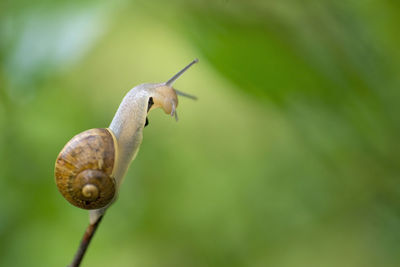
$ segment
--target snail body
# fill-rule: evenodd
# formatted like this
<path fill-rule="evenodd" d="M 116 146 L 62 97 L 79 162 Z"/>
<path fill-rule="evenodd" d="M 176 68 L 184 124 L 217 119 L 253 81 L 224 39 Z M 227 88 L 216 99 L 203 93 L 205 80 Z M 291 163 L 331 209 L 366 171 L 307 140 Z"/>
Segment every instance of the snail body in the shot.
<path fill-rule="evenodd" d="M 107 208 L 116 198 L 120 185 L 131 162 L 136 156 L 143 138 L 143 129 L 148 123 L 147 116 L 149 111 L 160 107 L 168 114 L 177 118 L 176 110 L 178 103 L 178 95 L 193 97 L 176 90 L 172 86 L 175 80 L 197 61 L 197 58 L 165 83 L 150 83 L 138 85 L 129 91 L 122 101 L 109 127 L 92 129 L 83 132 L 73 137 L 64 147 L 57 158 L 55 168 L 55 177 L 57 186 L 62 195 L 72 204 L 78 207 L 90 210 L 90 218 L 92 224 L 104 213 Z"/>

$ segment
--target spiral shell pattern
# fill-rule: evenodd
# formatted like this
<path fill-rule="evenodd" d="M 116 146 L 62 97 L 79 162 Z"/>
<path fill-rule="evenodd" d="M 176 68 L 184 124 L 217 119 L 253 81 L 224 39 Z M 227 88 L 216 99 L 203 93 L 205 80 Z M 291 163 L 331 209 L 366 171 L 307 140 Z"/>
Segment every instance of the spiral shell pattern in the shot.
<path fill-rule="evenodd" d="M 81 133 L 75 136 L 67 143 L 58 156 L 55 165 L 55 178 L 57 186 L 64 198 L 74 205 L 84 209 L 96 209 L 104 207 L 112 201 L 114 197 L 116 188 L 115 184 L 115 180 L 112 176 L 113 169 L 115 164 L 116 146 L 113 136 L 109 129 L 95 128 Z"/>

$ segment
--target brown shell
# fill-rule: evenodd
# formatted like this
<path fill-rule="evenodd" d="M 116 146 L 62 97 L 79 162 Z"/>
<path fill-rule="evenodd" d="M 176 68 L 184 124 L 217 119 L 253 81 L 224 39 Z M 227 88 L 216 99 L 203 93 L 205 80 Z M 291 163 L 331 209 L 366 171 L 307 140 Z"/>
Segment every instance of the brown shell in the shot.
<path fill-rule="evenodd" d="M 115 179 L 111 176 L 115 161 L 115 153 L 116 153 L 113 135 L 108 129 L 97 128 L 85 131 L 75 136 L 67 143 L 58 156 L 55 165 L 55 178 L 57 186 L 62 195 L 72 204 L 83 209 L 97 209 L 106 206 L 113 198 L 115 194 Z"/>

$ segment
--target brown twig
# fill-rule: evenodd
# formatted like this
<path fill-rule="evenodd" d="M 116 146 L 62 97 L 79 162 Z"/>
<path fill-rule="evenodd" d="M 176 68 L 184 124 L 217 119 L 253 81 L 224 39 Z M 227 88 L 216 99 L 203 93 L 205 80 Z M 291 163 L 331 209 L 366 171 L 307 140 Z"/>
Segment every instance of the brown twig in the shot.
<path fill-rule="evenodd" d="M 71 264 L 69 267 L 79 267 L 81 262 L 90 243 L 90 242 L 94 235 L 98 226 L 102 220 L 103 216 L 102 216 L 93 224 L 89 224 L 84 234 L 79 247 Z"/>

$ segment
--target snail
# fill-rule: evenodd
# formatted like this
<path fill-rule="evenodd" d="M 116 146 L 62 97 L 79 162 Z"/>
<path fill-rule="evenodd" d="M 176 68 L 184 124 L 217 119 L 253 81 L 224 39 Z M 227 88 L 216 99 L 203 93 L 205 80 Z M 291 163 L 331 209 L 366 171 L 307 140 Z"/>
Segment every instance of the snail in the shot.
<path fill-rule="evenodd" d="M 199 60 L 195 59 L 165 83 L 148 83 L 139 85 L 130 90 L 123 99 L 111 123 L 108 128 L 96 128 L 85 131 L 75 136 L 66 144 L 57 157 L 55 165 L 55 181 L 60 192 L 67 201 L 80 208 L 90 210 L 90 220 L 92 224 L 104 214 L 105 210 L 115 201 L 120 185 L 131 162 L 135 157 L 142 141 L 143 129 L 148 123 L 147 115 L 150 111 L 159 107 L 178 120 L 176 109 L 178 105 L 178 95 L 191 98 L 195 97 L 179 91 L 172 87 L 173 83 L 188 69 Z"/>

